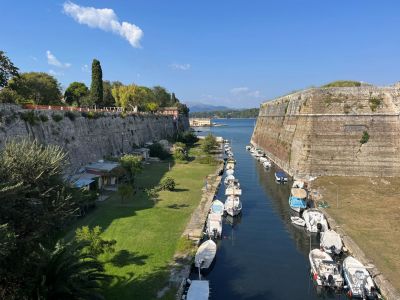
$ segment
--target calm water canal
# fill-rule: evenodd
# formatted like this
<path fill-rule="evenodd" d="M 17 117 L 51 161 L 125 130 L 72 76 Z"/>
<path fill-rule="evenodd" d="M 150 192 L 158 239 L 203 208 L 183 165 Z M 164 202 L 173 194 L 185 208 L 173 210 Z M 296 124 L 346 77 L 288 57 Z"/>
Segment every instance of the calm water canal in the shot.
<path fill-rule="evenodd" d="M 243 193 L 241 199 L 243 206 L 241 218 L 233 221 L 225 218 L 223 228 L 223 239 L 219 242 L 215 266 L 205 278 L 210 280 L 211 294 L 211 299 L 272 299 L 276 300 L 303 299 L 346 299 L 345 295 L 340 295 L 333 293 L 318 293 L 310 280 L 308 255 L 310 247 L 310 237 L 305 231 L 292 225 L 290 221 L 290 209 L 288 205 L 289 190 L 292 183 L 281 185 L 276 184 L 274 180 L 274 169 L 267 171 L 245 150 L 245 146 L 249 143 L 255 122 L 254 119 L 237 119 L 233 120 L 213 120 L 217 123 L 222 123 L 228 125 L 223 127 L 201 128 L 199 135 L 205 135 L 211 131 L 214 135 L 221 136 L 231 141 L 233 150 L 237 163 L 234 176 L 239 179 Z M 225 200 L 223 183 L 218 194 L 218 199 Z M 314 236 L 312 242 L 313 248 L 319 247 L 317 241 Z"/>

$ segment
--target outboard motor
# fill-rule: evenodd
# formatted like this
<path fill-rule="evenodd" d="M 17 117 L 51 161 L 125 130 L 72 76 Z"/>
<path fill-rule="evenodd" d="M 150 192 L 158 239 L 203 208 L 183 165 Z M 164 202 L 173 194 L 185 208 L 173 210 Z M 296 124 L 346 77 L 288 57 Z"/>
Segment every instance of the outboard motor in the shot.
<path fill-rule="evenodd" d="M 336 252 L 336 248 L 335 245 L 332 245 L 330 248 L 330 249 L 332 252 L 332 254 L 336 254 L 335 250 Z"/>
<path fill-rule="evenodd" d="M 218 235 L 217 233 L 217 229 L 214 228 L 213 231 L 213 235 L 214 239 L 216 239 Z"/>
<path fill-rule="evenodd" d="M 317 228 L 318 232 L 321 232 L 322 230 L 322 224 L 321 223 L 317 223 Z"/>
<path fill-rule="evenodd" d="M 330 274 L 328 277 L 328 281 L 329 285 L 333 286 L 335 282 L 333 276 Z"/>

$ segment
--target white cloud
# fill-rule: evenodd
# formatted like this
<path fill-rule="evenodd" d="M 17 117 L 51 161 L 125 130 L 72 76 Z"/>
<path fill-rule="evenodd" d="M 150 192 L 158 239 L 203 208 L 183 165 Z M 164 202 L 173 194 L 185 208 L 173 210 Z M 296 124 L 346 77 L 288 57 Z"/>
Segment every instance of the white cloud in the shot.
<path fill-rule="evenodd" d="M 180 64 L 174 63 L 170 65 L 170 69 L 171 68 L 175 70 L 180 70 L 185 71 L 190 69 L 191 67 L 191 65 L 189 64 Z"/>
<path fill-rule="evenodd" d="M 82 72 L 90 73 L 89 72 L 89 68 L 87 64 L 83 65 L 81 68 Z"/>
<path fill-rule="evenodd" d="M 65 74 L 62 72 L 58 72 L 51 69 L 47 72 L 51 75 L 56 76 L 62 76 Z"/>
<path fill-rule="evenodd" d="M 72 2 L 65 2 L 63 5 L 63 12 L 70 16 L 76 21 L 81 24 L 85 24 L 92 28 L 97 28 L 101 29 L 105 31 L 110 31 L 121 36 L 127 40 L 132 46 L 136 48 L 140 48 L 140 40 L 143 35 L 143 31 L 137 26 L 133 24 L 126 22 L 119 23 L 117 16 L 113 10 L 108 8 L 99 9 L 92 7 L 88 7 L 80 6 Z"/>
<path fill-rule="evenodd" d="M 68 68 L 72 65 L 69 63 L 63 63 L 58 60 L 48 49 L 46 52 L 48 64 L 51 65 L 62 68 Z"/>
<path fill-rule="evenodd" d="M 230 90 L 231 94 L 236 95 L 242 94 L 249 91 L 249 88 L 247 87 L 236 87 L 238 88 L 234 88 Z"/>
<path fill-rule="evenodd" d="M 251 91 L 248 87 L 238 87 L 230 90 L 230 93 L 235 96 L 242 96 L 240 97 L 247 96 L 256 98 L 260 98 L 261 96 L 261 92 L 258 90 Z"/>

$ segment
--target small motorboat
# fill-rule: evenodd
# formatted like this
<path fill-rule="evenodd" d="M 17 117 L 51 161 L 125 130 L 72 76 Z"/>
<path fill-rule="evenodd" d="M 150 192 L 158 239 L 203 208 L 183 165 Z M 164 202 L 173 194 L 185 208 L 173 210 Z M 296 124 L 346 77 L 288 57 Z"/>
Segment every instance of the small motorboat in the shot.
<path fill-rule="evenodd" d="M 332 255 L 339 255 L 342 251 L 343 245 L 342 240 L 339 234 L 333 230 L 328 230 L 321 233 L 320 243 L 321 249 L 322 249 L 326 252 Z"/>
<path fill-rule="evenodd" d="M 202 269 L 208 269 L 211 265 L 215 257 L 217 249 L 217 245 L 214 241 L 210 239 L 202 243 L 199 247 L 196 253 L 195 258 L 195 267 Z"/>
<path fill-rule="evenodd" d="M 335 288 L 341 288 L 343 285 L 343 278 L 340 271 L 339 267 L 329 254 L 319 249 L 312 249 L 309 254 L 309 259 L 311 266 L 311 272 L 314 280 L 319 286 L 323 286 Z"/>
<path fill-rule="evenodd" d="M 229 175 L 234 175 L 234 170 L 232 169 L 228 169 L 227 171 L 226 169 L 226 173 L 229 177 Z"/>
<path fill-rule="evenodd" d="M 262 164 L 267 161 L 268 161 L 268 158 L 264 157 L 259 157 L 259 159 L 258 159 L 261 164 L 262 162 Z"/>
<path fill-rule="evenodd" d="M 207 235 L 211 238 L 216 239 L 220 238 L 222 235 L 222 215 L 219 213 L 214 213 L 210 212 L 207 219 L 206 230 Z"/>
<path fill-rule="evenodd" d="M 211 205 L 210 212 L 214 214 L 218 214 L 223 215 L 224 211 L 224 203 L 219 200 L 214 200 Z"/>
<path fill-rule="evenodd" d="M 275 178 L 277 182 L 281 183 L 286 182 L 288 181 L 288 177 L 287 177 L 286 173 L 281 170 L 280 170 L 276 172 L 275 173 Z"/>
<path fill-rule="evenodd" d="M 305 226 L 305 222 L 304 219 L 303 219 L 300 217 L 294 216 L 289 217 L 291 218 L 291 220 L 292 224 L 303 227 Z"/>
<path fill-rule="evenodd" d="M 247 145 L 246 148 L 247 151 L 250 151 L 252 147 L 249 145 Z"/>
<path fill-rule="evenodd" d="M 291 209 L 297 212 L 301 212 L 303 210 L 307 208 L 307 191 L 303 189 L 299 188 L 292 188 L 291 190 L 291 194 L 289 198 L 289 205 Z"/>
<path fill-rule="evenodd" d="M 268 160 L 263 162 L 263 167 L 266 169 L 270 168 L 272 165 L 270 161 Z"/>
<path fill-rule="evenodd" d="M 240 214 L 242 207 L 241 201 L 240 201 L 239 197 L 235 196 L 230 196 L 226 199 L 225 203 L 224 208 L 227 214 L 231 216 L 235 216 Z"/>
<path fill-rule="evenodd" d="M 225 185 L 228 185 L 235 180 L 235 179 L 234 175 L 229 175 L 225 177 L 224 182 Z"/>
<path fill-rule="evenodd" d="M 227 170 L 230 169 L 234 170 L 235 168 L 236 161 L 232 158 L 228 158 L 226 162 L 226 168 Z"/>
<path fill-rule="evenodd" d="M 188 280 L 188 284 L 190 284 L 188 289 L 186 295 L 183 296 L 185 300 L 208 300 L 210 295 L 209 288 L 209 281 L 205 280 Z"/>
<path fill-rule="evenodd" d="M 225 191 L 225 195 L 228 196 L 232 195 L 237 196 L 238 196 L 242 195 L 242 191 L 239 184 L 238 180 L 235 180 L 227 186 Z"/>
<path fill-rule="evenodd" d="M 254 156 L 259 157 L 260 157 L 264 156 L 264 152 L 260 149 L 256 149 L 256 155 Z"/>
<path fill-rule="evenodd" d="M 309 209 L 307 209 L 304 211 L 302 216 L 306 223 L 306 229 L 310 232 L 314 233 L 327 231 L 329 228 L 327 221 L 324 215 L 320 210 L 313 208 Z"/>
<path fill-rule="evenodd" d="M 343 262 L 343 272 L 346 283 L 349 290 L 347 294 L 351 297 L 358 297 L 364 299 L 376 299 L 377 293 L 374 283 L 369 273 L 363 264 L 353 257 L 349 255 Z"/>

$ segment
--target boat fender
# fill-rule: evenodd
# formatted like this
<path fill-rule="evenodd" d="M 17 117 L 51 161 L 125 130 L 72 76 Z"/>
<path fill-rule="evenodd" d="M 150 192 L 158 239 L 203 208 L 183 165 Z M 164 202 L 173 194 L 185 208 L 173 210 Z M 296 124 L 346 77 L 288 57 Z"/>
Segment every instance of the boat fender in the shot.
<path fill-rule="evenodd" d="M 316 281 L 318 278 L 318 274 L 316 273 L 313 274 L 313 279 Z"/>

